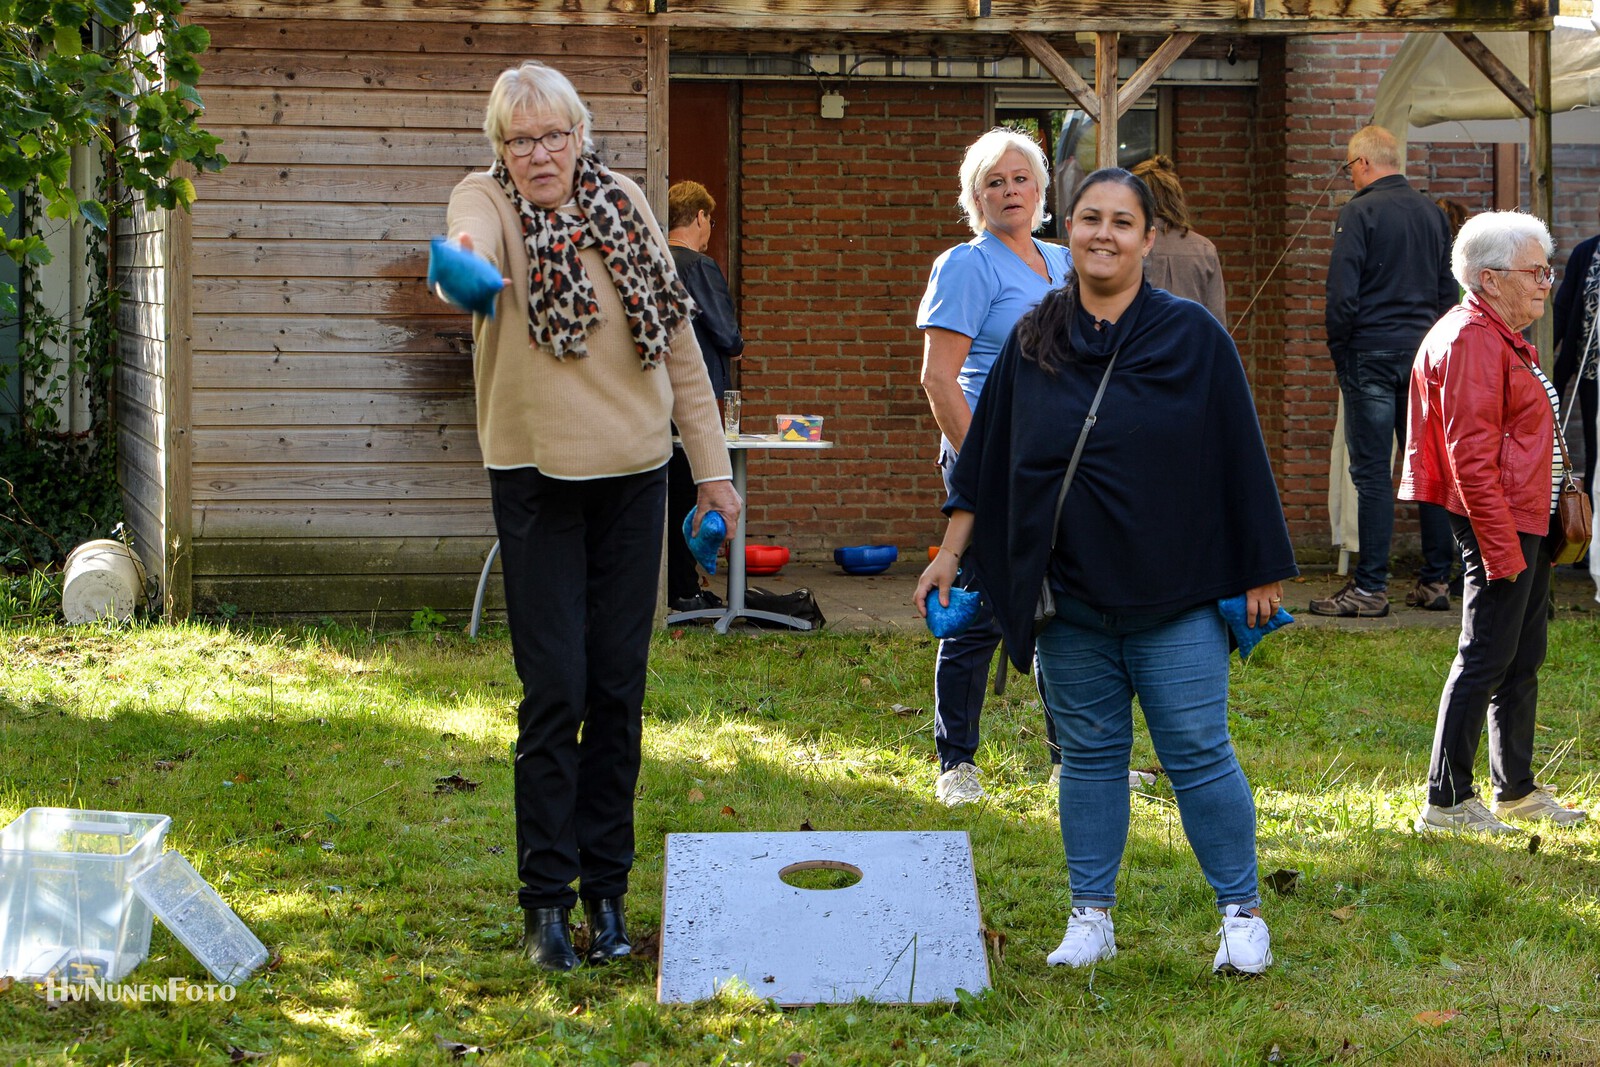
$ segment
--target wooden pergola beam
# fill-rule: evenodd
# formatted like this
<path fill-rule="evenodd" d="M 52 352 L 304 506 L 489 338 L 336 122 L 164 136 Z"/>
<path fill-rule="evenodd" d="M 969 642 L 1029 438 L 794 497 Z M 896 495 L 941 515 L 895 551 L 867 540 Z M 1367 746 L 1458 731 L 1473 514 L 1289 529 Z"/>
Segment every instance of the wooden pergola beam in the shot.
<path fill-rule="evenodd" d="M 1096 95 L 1099 103 L 1100 119 L 1097 128 L 1097 167 L 1117 166 L 1118 152 L 1118 120 L 1121 113 L 1118 109 L 1117 89 L 1118 81 L 1118 32 L 1101 31 L 1096 34 Z"/>
<path fill-rule="evenodd" d="M 1127 112 L 1133 105 L 1188 48 L 1200 35 L 1193 33 L 1176 33 L 1166 38 L 1118 91 L 1116 112 L 1119 117 Z"/>
<path fill-rule="evenodd" d="M 1011 35 L 1028 53 L 1074 100 L 1096 123 L 1100 120 L 1101 113 L 1100 102 L 1094 91 L 1063 56 L 1039 32 L 1021 31 Z"/>
<path fill-rule="evenodd" d="M 1509 99 L 1530 119 L 1536 112 L 1534 93 L 1514 72 L 1473 33 L 1458 33 L 1452 32 L 1445 35 L 1455 47 Z M 1530 62 L 1530 71 L 1535 69 Z"/>

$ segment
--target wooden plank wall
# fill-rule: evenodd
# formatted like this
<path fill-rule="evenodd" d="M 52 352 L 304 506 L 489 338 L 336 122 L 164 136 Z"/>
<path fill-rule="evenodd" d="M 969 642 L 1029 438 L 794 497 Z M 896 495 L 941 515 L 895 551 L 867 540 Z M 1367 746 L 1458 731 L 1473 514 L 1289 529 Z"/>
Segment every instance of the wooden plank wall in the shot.
<path fill-rule="evenodd" d="M 136 550 L 151 575 L 161 575 L 161 589 L 166 591 L 168 532 L 166 519 L 168 496 L 166 442 L 168 429 L 165 381 L 168 361 L 166 324 L 168 289 L 166 228 L 167 211 L 147 211 L 140 203 L 131 218 L 119 223 L 114 248 L 115 280 L 123 296 L 118 313 L 118 364 L 115 377 L 119 483 L 122 488 L 126 522 L 134 533 Z"/>
<path fill-rule="evenodd" d="M 421 606 L 456 612 L 470 605 L 477 575 L 493 537 L 487 485 L 475 439 L 468 318 L 439 304 L 425 289 L 427 240 L 443 230 L 447 198 L 456 181 L 493 158 L 480 130 L 487 94 L 498 72 L 526 58 L 541 58 L 569 74 L 595 114 L 595 138 L 607 162 L 642 180 L 645 160 L 645 36 L 629 29 L 208 17 L 197 12 L 214 37 L 202 84 L 208 128 L 223 137 L 229 168 L 201 178 L 192 227 L 192 505 L 195 609 L 234 604 L 243 613 L 409 612 Z"/>

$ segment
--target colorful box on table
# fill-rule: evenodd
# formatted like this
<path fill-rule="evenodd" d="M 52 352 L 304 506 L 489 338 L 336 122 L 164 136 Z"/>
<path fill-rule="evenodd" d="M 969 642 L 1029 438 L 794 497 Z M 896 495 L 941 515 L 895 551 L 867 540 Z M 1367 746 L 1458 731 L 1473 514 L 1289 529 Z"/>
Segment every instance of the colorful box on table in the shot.
<path fill-rule="evenodd" d="M 779 439 L 785 441 L 821 441 L 824 416 L 819 415 L 782 414 L 776 417 Z"/>

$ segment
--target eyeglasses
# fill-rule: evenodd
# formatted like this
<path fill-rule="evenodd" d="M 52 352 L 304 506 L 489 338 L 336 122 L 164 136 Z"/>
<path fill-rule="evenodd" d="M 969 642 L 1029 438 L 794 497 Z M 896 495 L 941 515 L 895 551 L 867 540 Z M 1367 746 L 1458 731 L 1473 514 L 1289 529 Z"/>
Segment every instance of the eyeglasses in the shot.
<path fill-rule="evenodd" d="M 1347 176 L 1351 174 L 1353 166 L 1358 162 L 1364 161 L 1364 157 L 1357 157 L 1346 160 L 1339 168 L 1341 173 Z"/>
<path fill-rule="evenodd" d="M 532 154 L 536 145 L 542 145 L 548 153 L 554 154 L 565 148 L 569 139 L 576 130 L 575 126 L 567 130 L 555 130 L 536 138 L 526 136 L 513 138 L 503 142 L 506 149 L 513 157 L 524 158 Z"/>
<path fill-rule="evenodd" d="M 1553 284 L 1555 273 L 1553 267 L 1547 265 L 1533 268 L 1490 268 L 1499 272 L 1520 273 L 1525 273 L 1532 276 L 1536 284 L 1547 286 Z"/>

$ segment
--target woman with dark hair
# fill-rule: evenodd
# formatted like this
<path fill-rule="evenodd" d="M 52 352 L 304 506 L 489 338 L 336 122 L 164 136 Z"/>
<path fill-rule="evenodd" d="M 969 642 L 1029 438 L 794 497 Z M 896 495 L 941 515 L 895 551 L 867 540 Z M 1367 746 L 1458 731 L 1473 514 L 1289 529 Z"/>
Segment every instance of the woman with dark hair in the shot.
<path fill-rule="evenodd" d="M 1047 962 L 1082 967 L 1116 954 L 1111 909 L 1131 816 L 1126 774 L 1133 736 L 1132 702 L 1137 696 L 1162 766 L 1172 782 L 1186 834 L 1224 916 L 1213 970 L 1257 974 L 1271 964 L 1270 937 L 1260 912 L 1252 793 L 1232 748 L 1227 722 L 1229 632 L 1216 602 L 1243 593 L 1249 626 L 1263 625 L 1277 610 L 1282 580 L 1298 573 L 1257 417 L 1237 351 L 1219 322 L 1199 306 L 1150 286 L 1142 272 L 1155 236 L 1156 207 L 1146 185 L 1125 170 L 1110 168 L 1091 173 L 1073 199 L 1067 219 L 1074 274 L 1018 323 L 991 372 L 952 476 L 944 548 L 921 575 L 915 597 L 920 611 L 931 594 L 946 603 L 959 555 L 973 558 L 983 595 L 992 604 L 1014 662 L 1023 670 L 1034 644 L 1062 755 L 1058 807 L 1073 899 L 1066 934 Z M 1052 590 L 1057 611 L 1033 637 L 1042 581 Z M 1062 488 L 1075 452 L 1078 460 L 1063 499 Z"/>
<path fill-rule="evenodd" d="M 1145 280 L 1152 285 L 1204 305 L 1219 322 L 1226 326 L 1225 287 L 1216 248 L 1210 240 L 1193 230 L 1182 186 L 1171 159 L 1164 155 L 1158 155 L 1135 166 L 1132 173 L 1144 181 L 1154 197 L 1156 208 L 1156 237 L 1145 266 Z"/>

